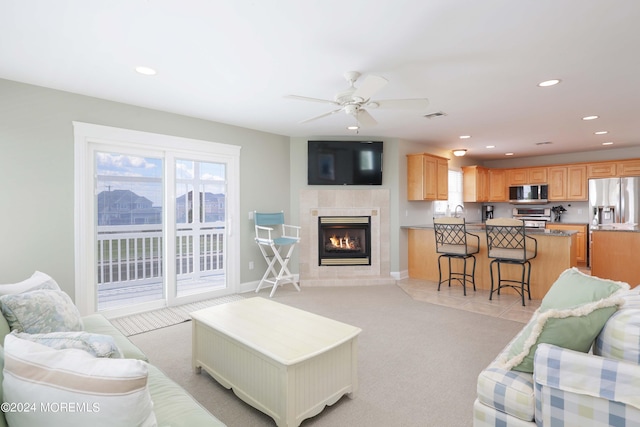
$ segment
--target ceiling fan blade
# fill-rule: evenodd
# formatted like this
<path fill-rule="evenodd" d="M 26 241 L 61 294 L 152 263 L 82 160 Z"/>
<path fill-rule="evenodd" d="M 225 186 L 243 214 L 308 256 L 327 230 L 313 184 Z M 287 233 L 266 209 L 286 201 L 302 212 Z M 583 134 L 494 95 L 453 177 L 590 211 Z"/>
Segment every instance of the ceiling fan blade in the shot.
<path fill-rule="evenodd" d="M 378 100 L 366 105 L 368 107 L 398 109 L 425 109 L 429 105 L 429 101 L 425 97 L 420 99 L 404 99 L 382 100 Z M 377 104 L 377 107 L 374 105 Z"/>
<path fill-rule="evenodd" d="M 325 117 L 336 113 L 341 111 L 343 109 L 341 108 L 329 112 L 327 113 L 322 114 L 318 116 L 313 117 L 300 122 L 298 123 L 302 124 L 306 123 Z"/>
<path fill-rule="evenodd" d="M 328 100 L 309 97 L 294 95 L 286 95 L 285 98 L 306 101 L 323 103 L 327 103 L 336 105 L 340 104 L 332 100 Z"/>
<path fill-rule="evenodd" d="M 365 79 L 361 85 L 356 90 L 353 94 L 353 98 L 360 98 L 364 101 L 369 99 L 377 92 L 385 86 L 389 82 L 384 78 L 379 76 L 369 75 Z"/>
<path fill-rule="evenodd" d="M 360 124 L 364 126 L 374 126 L 378 123 L 377 122 L 366 110 L 362 109 L 360 109 L 359 111 L 358 109 L 357 119 Z"/>

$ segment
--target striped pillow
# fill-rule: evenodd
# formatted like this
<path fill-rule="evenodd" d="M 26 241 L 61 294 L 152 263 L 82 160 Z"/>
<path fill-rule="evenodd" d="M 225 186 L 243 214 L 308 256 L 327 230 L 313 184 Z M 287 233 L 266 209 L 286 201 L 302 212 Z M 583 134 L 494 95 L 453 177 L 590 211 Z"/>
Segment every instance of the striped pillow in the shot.
<path fill-rule="evenodd" d="M 8 424 L 14 427 L 52 426 L 81 427 L 105 427 L 156 426 L 156 421 L 147 382 L 148 370 L 146 362 L 130 359 L 95 358 L 85 351 L 74 349 L 57 350 L 9 335 L 5 339 L 5 359 L 3 388 L 5 405 L 10 410 L 5 413 Z M 18 411 L 11 411 L 13 404 Z"/>

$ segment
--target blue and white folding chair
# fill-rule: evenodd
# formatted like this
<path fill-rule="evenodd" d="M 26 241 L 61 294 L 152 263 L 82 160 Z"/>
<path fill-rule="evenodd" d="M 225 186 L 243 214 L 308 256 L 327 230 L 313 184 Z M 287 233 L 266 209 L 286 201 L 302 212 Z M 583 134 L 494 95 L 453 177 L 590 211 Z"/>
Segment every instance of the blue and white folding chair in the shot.
<path fill-rule="evenodd" d="M 265 283 L 273 284 L 270 297 L 273 296 L 278 286 L 284 283 L 293 283 L 294 287 L 300 292 L 300 289 L 294 278 L 294 276 L 289 270 L 287 266 L 296 244 L 300 241 L 300 226 L 288 225 L 284 223 L 284 213 L 262 213 L 254 212 L 256 241 L 268 266 L 266 271 L 256 289 L 257 293 Z M 281 250 L 288 248 L 285 256 L 283 258 Z"/>

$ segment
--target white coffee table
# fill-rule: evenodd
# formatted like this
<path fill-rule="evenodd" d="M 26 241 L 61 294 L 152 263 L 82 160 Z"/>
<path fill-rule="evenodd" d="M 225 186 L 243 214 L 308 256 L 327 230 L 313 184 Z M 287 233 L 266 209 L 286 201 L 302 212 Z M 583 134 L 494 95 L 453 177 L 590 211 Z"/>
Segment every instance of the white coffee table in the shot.
<path fill-rule="evenodd" d="M 201 367 L 226 388 L 231 388 L 239 398 L 273 418 L 278 426 L 297 426 L 304 420 L 320 413 L 325 406 L 334 404 L 345 394 L 352 398 L 358 389 L 357 372 L 357 338 L 362 329 L 260 297 L 255 297 L 207 308 L 191 313 L 193 338 L 192 367 L 199 374 Z"/>

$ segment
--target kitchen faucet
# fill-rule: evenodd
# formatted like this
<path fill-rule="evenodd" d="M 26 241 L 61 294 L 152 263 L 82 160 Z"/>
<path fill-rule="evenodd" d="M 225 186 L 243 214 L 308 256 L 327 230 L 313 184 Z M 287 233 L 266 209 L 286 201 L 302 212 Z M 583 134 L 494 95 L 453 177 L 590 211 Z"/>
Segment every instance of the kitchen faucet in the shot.
<path fill-rule="evenodd" d="M 454 213 L 454 217 L 457 218 L 458 218 L 458 208 L 460 208 L 463 215 L 464 215 L 464 207 L 461 205 L 457 205 L 455 208 Z"/>

